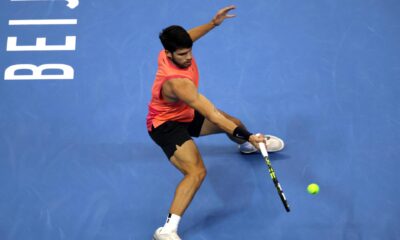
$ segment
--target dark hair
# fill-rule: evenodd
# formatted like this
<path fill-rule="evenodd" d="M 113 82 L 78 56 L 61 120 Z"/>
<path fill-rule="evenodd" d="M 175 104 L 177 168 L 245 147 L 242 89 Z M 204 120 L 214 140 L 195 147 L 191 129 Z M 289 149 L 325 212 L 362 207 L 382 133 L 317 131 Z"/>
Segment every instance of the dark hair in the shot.
<path fill-rule="evenodd" d="M 178 49 L 185 48 L 191 48 L 193 44 L 193 42 L 190 36 L 186 30 L 183 27 L 175 25 L 172 25 L 162 30 L 162 31 L 159 35 L 159 37 L 164 48 L 165 49 L 172 53 Z"/>

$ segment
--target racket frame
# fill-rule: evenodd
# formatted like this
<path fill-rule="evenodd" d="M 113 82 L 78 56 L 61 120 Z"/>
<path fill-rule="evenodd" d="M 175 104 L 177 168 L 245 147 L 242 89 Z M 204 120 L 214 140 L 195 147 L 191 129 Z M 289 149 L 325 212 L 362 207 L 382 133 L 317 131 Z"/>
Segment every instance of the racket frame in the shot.
<path fill-rule="evenodd" d="M 266 145 L 264 142 L 262 142 L 258 144 L 262 155 L 268 167 L 269 173 L 282 202 L 287 212 L 290 212 L 290 207 L 282 188 L 279 182 L 274 169 L 273 169 L 269 156 Z"/>

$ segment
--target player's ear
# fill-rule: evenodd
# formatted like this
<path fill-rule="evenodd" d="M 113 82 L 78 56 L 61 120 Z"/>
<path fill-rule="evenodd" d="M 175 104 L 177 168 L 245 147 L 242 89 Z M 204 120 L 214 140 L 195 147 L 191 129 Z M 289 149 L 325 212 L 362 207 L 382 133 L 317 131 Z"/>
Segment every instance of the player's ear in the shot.
<path fill-rule="evenodd" d="M 168 58 L 172 58 L 172 53 L 170 51 L 166 50 L 165 51 L 166 55 Z"/>

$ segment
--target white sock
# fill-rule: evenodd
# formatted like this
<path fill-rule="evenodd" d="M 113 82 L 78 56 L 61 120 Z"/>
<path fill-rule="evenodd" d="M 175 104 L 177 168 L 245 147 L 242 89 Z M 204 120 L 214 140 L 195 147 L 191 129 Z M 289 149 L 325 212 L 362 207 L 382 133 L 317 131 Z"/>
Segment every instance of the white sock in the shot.
<path fill-rule="evenodd" d="M 161 233 L 164 233 L 177 232 L 178 227 L 181 217 L 177 215 L 173 214 L 169 214 L 168 216 L 165 224 L 161 231 Z"/>

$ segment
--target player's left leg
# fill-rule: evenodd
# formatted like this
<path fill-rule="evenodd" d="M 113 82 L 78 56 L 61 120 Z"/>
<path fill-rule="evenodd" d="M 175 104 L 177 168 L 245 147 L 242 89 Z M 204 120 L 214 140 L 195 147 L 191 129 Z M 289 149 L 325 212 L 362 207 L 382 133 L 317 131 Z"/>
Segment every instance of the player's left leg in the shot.
<path fill-rule="evenodd" d="M 192 132 L 192 136 L 198 137 L 199 136 L 204 136 L 213 134 L 224 133 L 224 131 L 218 127 L 218 126 L 201 116 L 196 111 L 196 115 L 194 123 L 191 127 L 194 132 Z M 250 154 L 258 151 L 258 149 L 248 142 L 241 139 L 236 138 L 229 134 L 226 135 L 234 142 L 239 144 L 239 151 L 244 154 Z M 282 150 L 284 148 L 284 144 L 283 140 L 278 137 L 270 135 L 266 135 L 267 141 L 267 148 L 269 152 L 274 152 Z M 228 114 L 220 110 L 219 110 L 221 114 L 225 116 L 228 119 L 232 121 L 237 125 L 241 127 L 246 129 L 243 123 L 239 119 Z"/>
<path fill-rule="evenodd" d="M 218 126 L 206 119 L 204 119 L 204 121 L 201 127 L 200 134 L 200 136 L 210 135 L 213 134 L 223 133 L 225 132 L 218 127 Z M 218 111 L 225 117 L 233 122 L 237 125 L 241 127 L 246 129 L 246 128 L 242 122 L 238 119 L 220 110 Z M 237 138 L 236 138 L 229 134 L 226 135 L 233 141 L 239 144 L 242 144 L 246 142 L 247 141 Z"/>
<path fill-rule="evenodd" d="M 206 119 L 199 113 L 195 111 L 195 116 L 188 129 L 191 136 L 197 137 L 202 136 L 214 134 L 224 133 L 225 132 L 216 125 L 210 121 Z M 246 154 L 253 153 L 259 151 L 253 145 L 248 142 L 241 139 L 236 138 L 229 134 L 227 135 L 230 139 L 239 145 L 239 152 Z M 239 126 L 246 129 L 246 128 L 240 120 L 220 110 L 219 110 L 221 114 Z"/>

